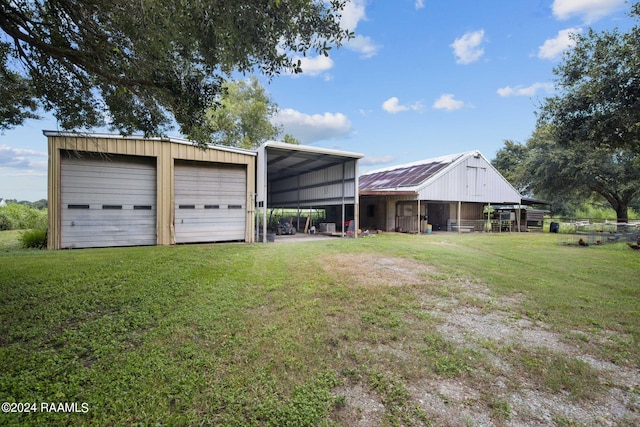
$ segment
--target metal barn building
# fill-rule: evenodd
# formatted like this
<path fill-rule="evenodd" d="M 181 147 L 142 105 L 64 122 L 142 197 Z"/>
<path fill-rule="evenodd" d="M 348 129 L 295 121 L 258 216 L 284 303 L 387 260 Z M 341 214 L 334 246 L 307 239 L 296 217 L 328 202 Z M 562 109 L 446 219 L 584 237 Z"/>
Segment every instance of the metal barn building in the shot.
<path fill-rule="evenodd" d="M 433 230 L 466 231 L 481 231 L 484 224 L 484 206 L 494 204 L 521 205 L 521 196 L 513 187 L 491 164 L 478 150 L 450 155 L 387 168 L 370 172 L 362 175 L 359 180 L 360 198 L 360 227 L 365 228 L 393 231 L 417 232 L 426 230 L 431 226 Z"/>
<path fill-rule="evenodd" d="M 327 149 L 274 142 L 265 143 L 256 151 L 217 146 L 200 149 L 190 141 L 173 138 L 149 138 L 103 134 L 87 134 L 72 132 L 44 131 L 48 139 L 49 159 L 49 249 L 150 245 L 235 241 L 254 242 L 257 234 L 255 224 L 261 222 L 266 227 L 266 211 L 271 208 L 326 208 L 344 223 L 344 217 L 357 221 L 358 202 L 357 191 L 357 161 L 363 155 Z M 256 206 L 260 206 L 265 219 L 256 221 Z M 266 240 L 265 229 L 261 237 Z"/>
<path fill-rule="evenodd" d="M 49 222 L 49 236 L 48 245 L 50 249 L 144 245 L 165 245 L 179 243 L 232 241 L 253 242 L 253 196 L 255 185 L 255 152 L 226 147 L 197 148 L 190 141 L 163 138 L 149 139 L 102 134 L 87 134 L 51 131 L 44 131 L 48 138 L 49 160 L 48 176 Z"/>

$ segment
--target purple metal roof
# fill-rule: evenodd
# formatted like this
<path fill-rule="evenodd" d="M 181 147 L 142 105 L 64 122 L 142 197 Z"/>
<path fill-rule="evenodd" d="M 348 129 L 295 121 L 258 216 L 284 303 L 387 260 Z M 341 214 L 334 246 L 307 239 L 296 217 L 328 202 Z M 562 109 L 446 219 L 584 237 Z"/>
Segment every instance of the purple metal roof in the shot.
<path fill-rule="evenodd" d="M 389 189 L 407 187 L 414 187 L 419 185 L 460 157 L 460 155 L 454 155 L 425 161 L 404 166 L 400 166 L 379 171 L 364 175 L 359 178 L 359 190 L 368 190 Z"/>

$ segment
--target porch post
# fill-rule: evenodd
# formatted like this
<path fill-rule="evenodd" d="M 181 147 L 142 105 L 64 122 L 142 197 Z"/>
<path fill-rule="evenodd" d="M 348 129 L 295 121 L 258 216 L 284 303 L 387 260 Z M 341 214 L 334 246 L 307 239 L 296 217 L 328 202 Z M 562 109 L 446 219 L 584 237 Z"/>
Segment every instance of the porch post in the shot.
<path fill-rule="evenodd" d="M 267 159 L 268 155 L 265 147 L 264 153 L 263 175 L 263 189 L 264 193 L 263 202 L 263 222 L 262 227 L 263 231 L 262 242 L 267 243 L 268 242 L 267 235 L 267 219 L 268 197 L 268 185 L 267 178 L 268 180 L 267 163 Z"/>

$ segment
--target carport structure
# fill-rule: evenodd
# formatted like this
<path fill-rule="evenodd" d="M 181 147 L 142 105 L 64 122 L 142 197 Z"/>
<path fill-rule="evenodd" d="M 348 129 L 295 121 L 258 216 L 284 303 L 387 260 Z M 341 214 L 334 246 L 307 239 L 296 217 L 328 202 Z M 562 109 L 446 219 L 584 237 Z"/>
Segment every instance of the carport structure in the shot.
<path fill-rule="evenodd" d="M 268 141 L 258 148 L 256 179 L 257 186 L 256 203 L 257 208 L 262 210 L 262 241 L 267 242 L 267 210 L 275 208 L 312 209 L 322 208 L 339 214 L 342 234 L 345 233 L 344 225 L 346 220 L 354 221 L 354 231 L 358 229 L 359 206 L 358 195 L 358 160 L 362 158 L 362 154 L 323 148 Z"/>

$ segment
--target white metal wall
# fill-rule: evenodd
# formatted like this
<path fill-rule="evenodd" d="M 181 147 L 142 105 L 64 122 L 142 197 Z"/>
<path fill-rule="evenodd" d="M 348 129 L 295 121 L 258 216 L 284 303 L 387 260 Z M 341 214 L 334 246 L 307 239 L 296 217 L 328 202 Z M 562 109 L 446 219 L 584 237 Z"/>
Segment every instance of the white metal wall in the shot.
<path fill-rule="evenodd" d="M 175 243 L 214 242 L 240 240 L 245 240 L 245 233 L 247 209 L 246 180 L 246 168 L 242 166 L 197 162 L 188 162 L 176 161 L 174 171 L 175 227 Z"/>
<path fill-rule="evenodd" d="M 313 206 L 339 204 L 343 202 L 353 204 L 356 198 L 355 177 L 355 161 L 350 161 L 335 165 L 320 170 L 307 173 L 294 177 L 272 182 L 269 191 L 270 205 L 279 206 Z"/>
<path fill-rule="evenodd" d="M 504 203 L 502 202 L 520 203 L 521 196 L 487 160 L 481 155 L 476 156 L 468 155 L 452 167 L 446 169 L 442 175 L 436 178 L 420 191 L 420 200 L 454 201 Z"/>
<path fill-rule="evenodd" d="M 156 231 L 156 158 L 111 155 L 93 156 L 84 152 L 79 158 L 64 151 L 61 158 L 61 248 L 77 248 L 144 245 L 155 245 L 157 240 Z"/>

